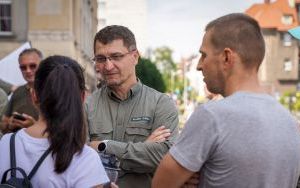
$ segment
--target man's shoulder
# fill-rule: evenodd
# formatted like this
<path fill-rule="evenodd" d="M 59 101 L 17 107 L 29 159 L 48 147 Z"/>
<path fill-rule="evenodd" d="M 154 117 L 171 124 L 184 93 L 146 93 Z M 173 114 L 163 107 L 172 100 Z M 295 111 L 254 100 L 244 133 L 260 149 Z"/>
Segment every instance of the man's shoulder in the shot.
<path fill-rule="evenodd" d="M 100 88 L 99 88 L 92 92 L 93 93 L 89 96 L 94 97 L 101 95 L 100 94 L 104 92 L 105 88 L 106 87 L 102 87 Z"/>
<path fill-rule="evenodd" d="M 28 85 L 27 87 L 27 84 L 22 85 L 18 86 L 16 90 L 15 89 L 14 94 L 15 92 L 19 92 L 23 90 L 27 89 Z"/>
<path fill-rule="evenodd" d="M 201 105 L 205 110 L 217 116 L 222 114 L 223 117 L 225 113 L 226 114 L 240 114 L 251 113 L 256 110 L 268 109 L 269 112 L 274 111 L 275 108 L 280 111 L 284 111 L 287 110 L 283 108 L 278 101 L 271 96 L 267 94 L 261 93 L 239 92 L 237 92 L 233 94 L 217 101 L 210 101 L 206 103 Z M 268 108 L 270 107 L 268 106 L 273 106 L 272 110 Z"/>
<path fill-rule="evenodd" d="M 28 93 L 29 89 L 28 91 L 26 84 L 24 85 L 22 85 L 17 88 L 13 93 L 11 99 L 12 100 L 14 100 L 18 98 L 23 98 L 23 97 L 28 95 L 29 91 Z"/>
<path fill-rule="evenodd" d="M 166 94 L 156 90 L 157 89 L 155 89 L 143 84 L 142 87 L 142 89 L 147 97 L 163 98 L 164 99 L 171 99 L 171 97 L 170 97 Z"/>
<path fill-rule="evenodd" d="M 27 85 L 25 84 L 26 85 L 22 85 L 17 88 L 13 93 L 13 95 L 25 95 L 25 93 L 28 89 L 27 90 Z"/>
<path fill-rule="evenodd" d="M 103 94 L 107 92 L 103 92 L 105 91 L 104 87 L 101 88 L 97 89 L 91 94 L 86 98 L 85 104 L 88 106 L 92 105 L 93 106 L 94 106 L 96 101 L 98 101 L 102 96 L 103 98 Z"/>

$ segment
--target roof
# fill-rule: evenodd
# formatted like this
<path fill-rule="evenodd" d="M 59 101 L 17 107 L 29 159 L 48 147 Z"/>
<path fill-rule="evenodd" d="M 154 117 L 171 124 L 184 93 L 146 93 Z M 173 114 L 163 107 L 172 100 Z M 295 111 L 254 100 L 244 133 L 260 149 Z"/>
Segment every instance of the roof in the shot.
<path fill-rule="evenodd" d="M 276 29 L 280 31 L 286 31 L 297 26 L 298 26 L 298 21 L 296 7 L 288 3 L 292 1 L 286 0 L 276 0 L 278 1 L 268 3 L 256 4 L 252 5 L 249 9 L 246 10 L 246 14 L 247 14 L 257 20 L 261 28 L 268 29 Z M 297 0 L 296 3 L 299 2 L 300 4 L 300 0 Z M 288 21 L 284 23 L 284 20 Z"/>

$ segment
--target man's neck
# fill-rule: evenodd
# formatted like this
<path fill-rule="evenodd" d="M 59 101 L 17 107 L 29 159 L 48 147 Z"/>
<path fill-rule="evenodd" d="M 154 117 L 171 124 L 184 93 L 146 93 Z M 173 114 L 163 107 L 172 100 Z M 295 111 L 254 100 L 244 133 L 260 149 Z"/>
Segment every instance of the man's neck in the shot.
<path fill-rule="evenodd" d="M 241 91 L 245 91 L 255 93 L 265 93 L 265 92 L 261 86 L 260 86 L 258 78 L 257 73 L 253 73 L 251 74 L 243 73 L 245 74 L 238 75 L 234 77 L 229 78 L 226 82 L 225 91 L 224 97 L 225 95 L 225 97 L 230 95 L 236 92 Z"/>
<path fill-rule="evenodd" d="M 128 98 L 128 94 L 130 90 L 138 81 L 136 79 L 132 81 L 125 84 L 125 83 L 121 85 L 118 86 L 114 86 L 110 87 L 114 95 L 121 100 L 124 100 Z"/>

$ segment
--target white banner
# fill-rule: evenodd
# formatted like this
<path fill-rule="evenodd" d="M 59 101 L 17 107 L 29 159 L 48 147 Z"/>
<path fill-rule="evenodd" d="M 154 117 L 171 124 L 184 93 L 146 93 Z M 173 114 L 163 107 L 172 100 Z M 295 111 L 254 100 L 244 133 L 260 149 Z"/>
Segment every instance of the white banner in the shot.
<path fill-rule="evenodd" d="M 0 61 L 0 78 L 14 85 L 22 85 L 26 83 L 19 68 L 18 58 L 20 53 L 25 49 L 31 48 L 31 46 L 29 42 L 27 42 L 25 43 L 17 49 L 2 59 Z"/>

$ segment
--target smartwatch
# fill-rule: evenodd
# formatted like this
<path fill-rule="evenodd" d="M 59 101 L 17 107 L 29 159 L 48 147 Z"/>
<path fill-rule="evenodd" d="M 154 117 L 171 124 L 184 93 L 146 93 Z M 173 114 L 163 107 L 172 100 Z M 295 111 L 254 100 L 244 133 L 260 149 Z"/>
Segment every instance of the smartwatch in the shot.
<path fill-rule="evenodd" d="M 98 150 L 98 152 L 104 153 L 107 147 L 107 142 L 110 140 L 104 140 L 100 142 L 97 148 Z"/>

